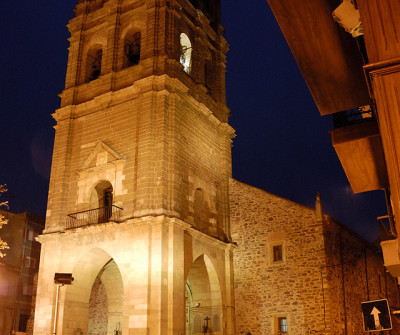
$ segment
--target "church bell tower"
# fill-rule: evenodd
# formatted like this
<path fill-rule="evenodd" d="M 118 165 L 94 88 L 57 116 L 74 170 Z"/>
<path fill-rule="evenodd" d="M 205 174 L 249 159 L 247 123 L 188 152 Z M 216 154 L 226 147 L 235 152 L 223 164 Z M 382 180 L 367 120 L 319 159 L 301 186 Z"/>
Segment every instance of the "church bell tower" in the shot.
<path fill-rule="evenodd" d="M 225 55 L 229 47 L 222 34 L 219 0 L 79 0 L 68 26 L 71 35 L 65 87 L 61 95 L 61 107 L 52 115 L 57 122 L 45 230 L 40 239 L 42 246 L 34 329 L 34 335 L 64 334 L 69 335 L 144 335 L 157 334 L 192 335 L 206 332 L 221 335 L 234 333 L 234 311 L 232 249 L 229 222 L 229 201 L 228 182 L 231 175 L 231 142 L 234 132 L 228 123 L 229 112 L 225 99 Z M 55 284 L 55 274 L 72 274 L 72 285 Z"/>

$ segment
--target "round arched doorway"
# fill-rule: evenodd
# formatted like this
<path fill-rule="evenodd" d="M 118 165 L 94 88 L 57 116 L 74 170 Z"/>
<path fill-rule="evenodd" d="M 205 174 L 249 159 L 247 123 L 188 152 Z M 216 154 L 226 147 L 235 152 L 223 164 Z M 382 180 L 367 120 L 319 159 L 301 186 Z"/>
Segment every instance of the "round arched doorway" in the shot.
<path fill-rule="evenodd" d="M 96 248 L 88 252 L 85 256 L 74 268 L 72 272 L 75 279 L 72 285 L 66 287 L 66 289 L 63 318 L 63 334 L 70 335 L 84 334 L 91 335 L 114 335 L 122 330 L 123 300 L 123 283 L 120 271 L 115 261 L 102 249 Z"/>

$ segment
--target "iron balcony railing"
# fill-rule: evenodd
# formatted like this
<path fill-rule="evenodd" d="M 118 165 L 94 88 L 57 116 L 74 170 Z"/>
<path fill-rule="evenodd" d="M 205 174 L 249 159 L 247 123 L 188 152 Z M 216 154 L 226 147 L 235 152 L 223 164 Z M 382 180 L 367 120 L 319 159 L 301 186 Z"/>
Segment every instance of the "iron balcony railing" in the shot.
<path fill-rule="evenodd" d="M 122 208 L 117 206 L 113 205 L 109 207 L 104 207 L 68 214 L 66 224 L 66 229 L 70 229 L 84 226 L 96 224 L 103 223 L 111 221 L 117 221 L 120 219 L 120 215 Z"/>

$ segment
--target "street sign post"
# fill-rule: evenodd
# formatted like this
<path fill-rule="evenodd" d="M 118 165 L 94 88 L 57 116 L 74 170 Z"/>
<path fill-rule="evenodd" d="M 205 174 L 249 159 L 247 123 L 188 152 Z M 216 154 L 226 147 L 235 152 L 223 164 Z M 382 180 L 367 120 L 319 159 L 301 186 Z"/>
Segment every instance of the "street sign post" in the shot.
<path fill-rule="evenodd" d="M 388 302 L 386 299 L 373 301 L 365 302 L 361 304 L 363 316 L 364 324 L 364 331 L 368 332 L 388 330 L 392 329 L 392 324 Z"/>

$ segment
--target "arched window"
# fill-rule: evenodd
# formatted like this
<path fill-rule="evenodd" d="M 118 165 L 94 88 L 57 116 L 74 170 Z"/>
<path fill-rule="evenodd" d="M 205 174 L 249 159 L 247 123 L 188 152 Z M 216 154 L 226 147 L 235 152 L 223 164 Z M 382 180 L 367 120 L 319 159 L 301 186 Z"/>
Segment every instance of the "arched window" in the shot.
<path fill-rule="evenodd" d="M 140 60 L 141 42 L 141 34 L 140 32 L 136 32 L 132 34 L 127 34 L 124 41 L 124 53 L 125 55 L 124 64 L 123 68 L 138 64 Z"/>
<path fill-rule="evenodd" d="M 87 55 L 86 70 L 86 82 L 89 82 L 96 79 L 101 75 L 102 55 L 102 50 L 101 45 L 97 45 L 90 48 Z"/>
<path fill-rule="evenodd" d="M 113 188 L 110 182 L 106 181 L 103 181 L 96 185 L 91 194 L 90 201 L 90 208 L 96 212 L 95 212 L 98 217 L 98 223 L 107 222 L 110 218 L 112 214 L 113 194 Z"/>
<path fill-rule="evenodd" d="M 183 33 L 181 33 L 180 38 L 180 63 L 184 66 L 183 70 L 187 73 L 189 74 L 191 69 L 191 64 L 192 48 L 191 43 L 187 35 Z"/>

